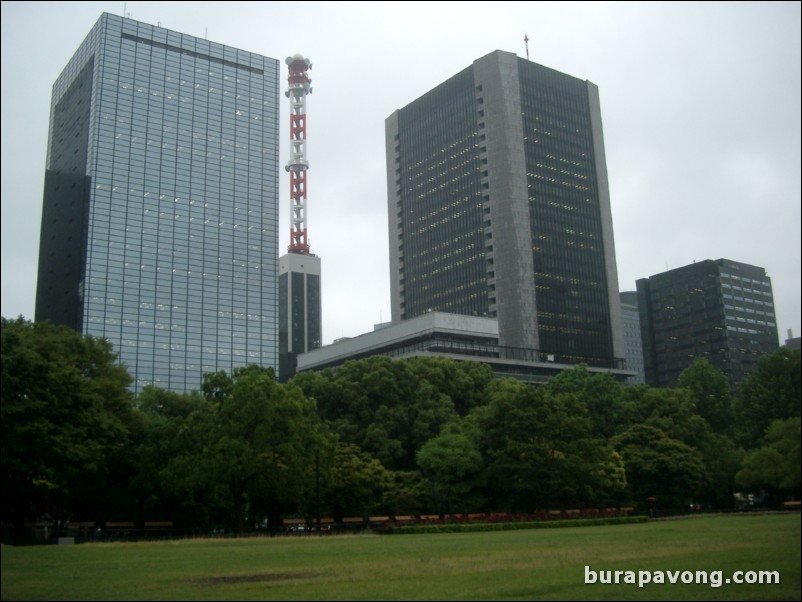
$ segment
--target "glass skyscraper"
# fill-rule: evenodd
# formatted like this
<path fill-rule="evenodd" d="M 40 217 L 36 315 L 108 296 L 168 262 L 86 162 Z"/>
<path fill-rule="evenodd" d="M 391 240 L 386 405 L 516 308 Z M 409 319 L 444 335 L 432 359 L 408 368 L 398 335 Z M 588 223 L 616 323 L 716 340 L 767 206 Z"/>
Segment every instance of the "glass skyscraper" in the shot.
<path fill-rule="evenodd" d="M 498 318 L 500 346 L 538 350 L 550 361 L 623 369 L 624 355 L 617 273 L 598 90 L 595 85 L 498 50 L 486 56 L 386 119 L 392 314 L 394 322 L 434 311 Z"/>
<path fill-rule="evenodd" d="M 54 84 L 45 183 L 35 318 L 67 325 L 83 333 L 109 339 L 133 378 L 136 391 L 148 384 L 181 392 L 199 388 L 204 373 L 252 364 L 277 368 L 278 151 L 279 63 L 273 59 L 118 16 L 103 14 Z"/>

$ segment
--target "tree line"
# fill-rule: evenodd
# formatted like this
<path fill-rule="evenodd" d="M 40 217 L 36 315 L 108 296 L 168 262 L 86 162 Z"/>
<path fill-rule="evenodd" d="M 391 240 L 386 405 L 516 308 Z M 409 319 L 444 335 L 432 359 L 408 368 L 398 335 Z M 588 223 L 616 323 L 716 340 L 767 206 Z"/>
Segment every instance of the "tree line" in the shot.
<path fill-rule="evenodd" d="M 726 376 L 701 359 L 683 373 L 675 389 L 619 384 L 608 374 L 590 372 L 584 365 L 562 373 L 540 387 L 509 379 L 496 379 L 486 364 L 423 357 L 395 360 L 380 356 L 349 362 L 335 370 L 299 373 L 286 384 L 278 384 L 271 369 L 252 366 L 204 375 L 201 390 L 181 394 L 148 386 L 136 397 L 129 390 L 131 379 L 107 340 L 84 337 L 65 327 L 2 318 L 2 508 L 4 531 L 22 533 L 26 524 L 45 517 L 60 526 L 69 521 L 170 521 L 178 528 L 241 531 L 279 526 L 283 517 L 386 516 L 633 506 L 641 510 L 684 511 L 692 504 L 707 508 L 733 508 L 735 491 L 760 493 L 766 505 L 800 497 L 800 352 L 783 348 L 765 357 L 732 397 Z"/>

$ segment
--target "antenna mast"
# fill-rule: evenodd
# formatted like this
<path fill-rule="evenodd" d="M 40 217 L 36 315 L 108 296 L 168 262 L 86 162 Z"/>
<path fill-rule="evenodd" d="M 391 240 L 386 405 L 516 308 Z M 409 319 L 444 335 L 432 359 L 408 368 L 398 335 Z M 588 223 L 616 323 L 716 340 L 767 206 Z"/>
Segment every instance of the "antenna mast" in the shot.
<path fill-rule="evenodd" d="M 289 68 L 288 88 L 285 94 L 290 100 L 290 142 L 291 146 L 290 159 L 285 167 L 290 175 L 291 221 L 290 243 L 288 247 L 288 253 L 309 255 L 309 246 L 307 238 L 306 211 L 308 160 L 306 154 L 306 95 L 311 92 L 311 81 L 306 72 L 313 67 L 310 60 L 298 53 L 291 57 L 287 57 L 285 61 Z"/>
<path fill-rule="evenodd" d="M 528 61 L 529 59 L 529 52 L 528 43 L 529 39 L 527 34 L 525 34 L 524 38 L 526 50 L 526 57 Z"/>

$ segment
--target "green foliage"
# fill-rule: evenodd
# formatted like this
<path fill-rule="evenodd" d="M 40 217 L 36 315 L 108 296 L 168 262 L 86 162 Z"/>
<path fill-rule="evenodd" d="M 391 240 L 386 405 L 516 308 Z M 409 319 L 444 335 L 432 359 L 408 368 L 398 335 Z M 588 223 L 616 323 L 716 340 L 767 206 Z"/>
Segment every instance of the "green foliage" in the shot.
<path fill-rule="evenodd" d="M 577 395 L 586 405 L 593 435 L 607 439 L 615 435 L 627 420 L 626 407 L 623 403 L 623 388 L 609 373 L 591 373 L 584 364 L 573 369 L 564 371 L 549 380 L 547 387 L 549 391 L 555 394 L 570 394 Z"/>
<path fill-rule="evenodd" d="M 646 424 L 661 430 L 668 436 L 691 446 L 697 446 L 707 439 L 711 433 L 710 425 L 696 412 L 696 405 L 690 390 L 681 388 L 673 389 L 667 389 L 644 387 L 638 387 L 626 392 L 633 404 L 633 420 L 629 427 L 639 424 Z"/>
<path fill-rule="evenodd" d="M 212 404 L 198 393 L 181 394 L 153 387 L 147 387 L 138 395 L 137 404 L 143 418 L 141 426 L 134 431 L 134 440 L 128 452 L 133 471 L 128 484 L 128 492 L 135 501 L 142 520 L 171 520 L 178 528 L 208 526 L 216 522 L 222 523 L 223 492 L 217 491 L 193 467 L 192 454 L 199 456 L 203 450 L 206 413 L 211 412 Z M 187 466 L 180 466 L 179 455 Z"/>
<path fill-rule="evenodd" d="M 470 512 L 473 508 L 462 504 L 452 506 L 455 499 L 463 500 L 472 489 L 481 483 L 483 472 L 483 462 L 481 454 L 468 436 L 460 433 L 445 433 L 431 439 L 421 447 L 417 455 L 417 461 L 425 478 L 429 481 L 437 513 L 442 514 L 454 512 Z"/>
<path fill-rule="evenodd" d="M 181 394 L 171 391 L 150 386 L 146 386 L 139 394 L 136 401 L 137 408 L 145 415 L 153 419 L 161 418 L 170 419 L 184 419 L 197 410 L 207 402 L 196 392 Z"/>
<path fill-rule="evenodd" d="M 413 471 L 396 471 L 392 473 L 393 481 L 391 488 L 384 493 L 382 504 L 383 512 L 390 516 L 415 516 L 427 512 L 432 506 L 430 495 L 431 488 L 418 470 Z"/>
<path fill-rule="evenodd" d="M 436 358 L 414 358 L 407 360 L 394 360 L 380 355 L 360 360 L 347 362 L 335 372 L 325 371 L 313 375 L 302 373 L 293 378 L 292 383 L 300 387 L 306 395 L 315 399 L 321 416 L 343 442 L 355 444 L 375 457 L 386 467 L 393 470 L 413 470 L 416 466 L 416 453 L 426 441 L 438 435 L 443 427 L 458 420 L 460 416 L 482 403 L 485 389 L 492 381 L 492 372 L 485 366 Z"/>
<path fill-rule="evenodd" d="M 681 441 L 670 437 L 664 432 L 650 425 L 642 424 L 633 427 L 613 439 L 613 443 L 624 459 L 628 481 L 632 488 L 635 502 L 644 507 L 648 497 L 656 497 L 661 508 L 672 510 L 685 509 L 700 491 L 706 479 L 705 469 L 701 455 L 697 450 Z"/>
<path fill-rule="evenodd" d="M 24 523 L 47 513 L 58 522 L 100 502 L 103 489 L 100 485 L 109 475 L 116 452 L 122 449 L 136 420 L 127 386 L 131 380 L 124 367 L 118 365 L 110 344 L 106 340 L 83 337 L 70 329 L 43 322 L 33 324 L 22 319 L 10 320 L 2 318 L 2 520 L 14 523 L 19 531 Z"/>
<path fill-rule="evenodd" d="M 552 394 L 547 388 L 535 388 L 510 379 L 498 381 L 487 408 L 481 408 L 477 416 L 483 434 L 490 489 L 494 495 L 493 501 L 497 509 L 522 511 L 588 502 L 592 499 L 595 479 L 599 474 L 598 464 L 606 460 L 605 443 L 593 437 L 586 406 L 575 393 Z"/>
<path fill-rule="evenodd" d="M 102 520 L 170 520 L 180 527 L 245 529 L 280 525 L 281 515 L 393 515 L 617 506 L 658 496 L 661 509 L 686 509 L 690 500 L 716 507 L 730 507 L 737 471 L 741 486 L 763 488 L 782 498 L 799 494 L 799 352 L 782 351 L 761 361 L 761 368 L 743 383 L 734 407 L 724 378 L 704 360 L 685 371 L 676 390 L 620 385 L 608 374 L 596 374 L 582 366 L 561 373 L 544 386 L 530 386 L 514 380 L 495 380 L 485 364 L 421 357 L 398 361 L 378 356 L 348 363 L 334 371 L 297 374 L 288 385 L 278 385 L 271 370 L 254 366 L 206 375 L 200 392 L 180 393 L 145 387 L 133 404 L 127 386 L 130 380 L 106 341 L 84 338 L 65 328 L 2 320 L 3 519 L 20 524 L 44 515 Z M 748 451 L 734 443 L 733 432 Z"/>
<path fill-rule="evenodd" d="M 434 390 L 450 399 L 456 412 L 461 416 L 465 416 L 474 408 L 484 404 L 486 400 L 486 391 L 494 379 L 492 370 L 488 365 L 477 362 L 459 362 L 444 358 L 428 357 L 413 357 L 406 361 L 414 379 L 427 382 Z"/>
<path fill-rule="evenodd" d="M 600 526 L 630 524 L 641 524 L 650 521 L 648 516 L 633 516 L 631 517 L 613 517 L 594 519 L 565 519 L 550 521 L 532 521 L 489 523 L 457 523 L 414 525 L 383 529 L 377 532 L 383 535 L 441 534 L 450 533 L 470 533 L 500 531 L 515 531 L 537 529 L 545 529 Z"/>
<path fill-rule="evenodd" d="M 690 390 L 698 415 L 705 419 L 713 430 L 718 433 L 729 433 L 733 422 L 732 398 L 728 378 L 724 373 L 714 368 L 712 364 L 706 359 L 702 358 L 697 360 L 680 374 L 678 381 L 678 387 Z"/>
<path fill-rule="evenodd" d="M 735 474 L 740 467 L 744 452 L 729 436 L 717 433 L 711 433 L 709 437 L 700 443 L 697 448 L 701 454 L 704 462 L 707 480 L 703 488 L 696 496 L 699 502 L 710 508 L 729 509 L 734 505 L 734 494 L 736 490 Z"/>
<path fill-rule="evenodd" d="M 392 488 L 393 475 L 383 467 L 380 462 L 353 444 L 337 444 L 333 470 L 324 494 L 324 499 L 335 521 L 340 522 L 345 516 L 370 516 L 381 506 L 384 494 Z"/>
<path fill-rule="evenodd" d="M 279 385 L 275 380 L 272 370 L 250 366 L 234 370 L 230 378 L 219 372 L 204 382 L 204 391 L 212 407 L 198 423 L 203 430 L 195 435 L 204 442 L 199 453 L 179 456 L 175 461 L 187 468 L 191 461 L 195 466 L 194 474 L 225 485 L 230 498 L 229 526 L 239 533 L 244 529 L 246 517 L 254 523 L 259 516 L 275 518 L 283 508 L 296 508 L 307 500 L 314 488 L 315 455 L 324 453 L 329 444 L 317 416 L 313 402 L 307 399 L 297 387 Z"/>
<path fill-rule="evenodd" d="M 775 420 L 785 420 L 789 418 L 799 417 L 802 406 L 802 360 L 799 350 L 781 348 L 773 354 L 761 357 L 757 370 L 744 379 L 740 385 L 735 404 L 736 432 L 740 442 L 748 449 L 757 447 L 770 423 Z"/>
<path fill-rule="evenodd" d="M 743 460 L 742 468 L 736 475 L 737 483 L 745 488 L 754 490 L 765 489 L 777 495 L 789 495 L 796 499 L 800 496 L 800 482 L 802 470 L 802 431 L 799 417 L 771 422 L 766 432 L 763 446 L 747 453 Z"/>

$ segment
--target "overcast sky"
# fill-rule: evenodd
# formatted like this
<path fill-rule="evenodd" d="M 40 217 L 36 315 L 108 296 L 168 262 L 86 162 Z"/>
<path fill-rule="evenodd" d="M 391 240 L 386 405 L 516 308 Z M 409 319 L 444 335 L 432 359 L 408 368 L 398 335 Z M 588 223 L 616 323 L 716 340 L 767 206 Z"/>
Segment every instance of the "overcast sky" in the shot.
<path fill-rule="evenodd" d="M 300 52 L 312 60 L 313 94 L 308 98 L 308 223 L 311 251 L 322 257 L 324 341 L 363 333 L 390 316 L 384 118 L 497 48 L 525 56 L 524 34 L 528 35 L 530 60 L 594 83 L 599 86 L 610 185 L 620 289 L 635 290 L 635 280 L 701 260 L 724 258 L 765 267 L 772 280 L 781 343 L 790 327 L 800 336 L 800 112 L 800 3 L 731 3 L 421 2 L 386 3 L 186 2 L 3 2 L 2 18 L 2 316 L 33 318 L 45 158 L 52 84 L 102 12 L 112 12 L 281 60 L 281 166 L 287 161 L 289 144 L 285 57 Z M 288 182 L 282 168 L 280 248 L 282 255 L 289 241 Z"/>

